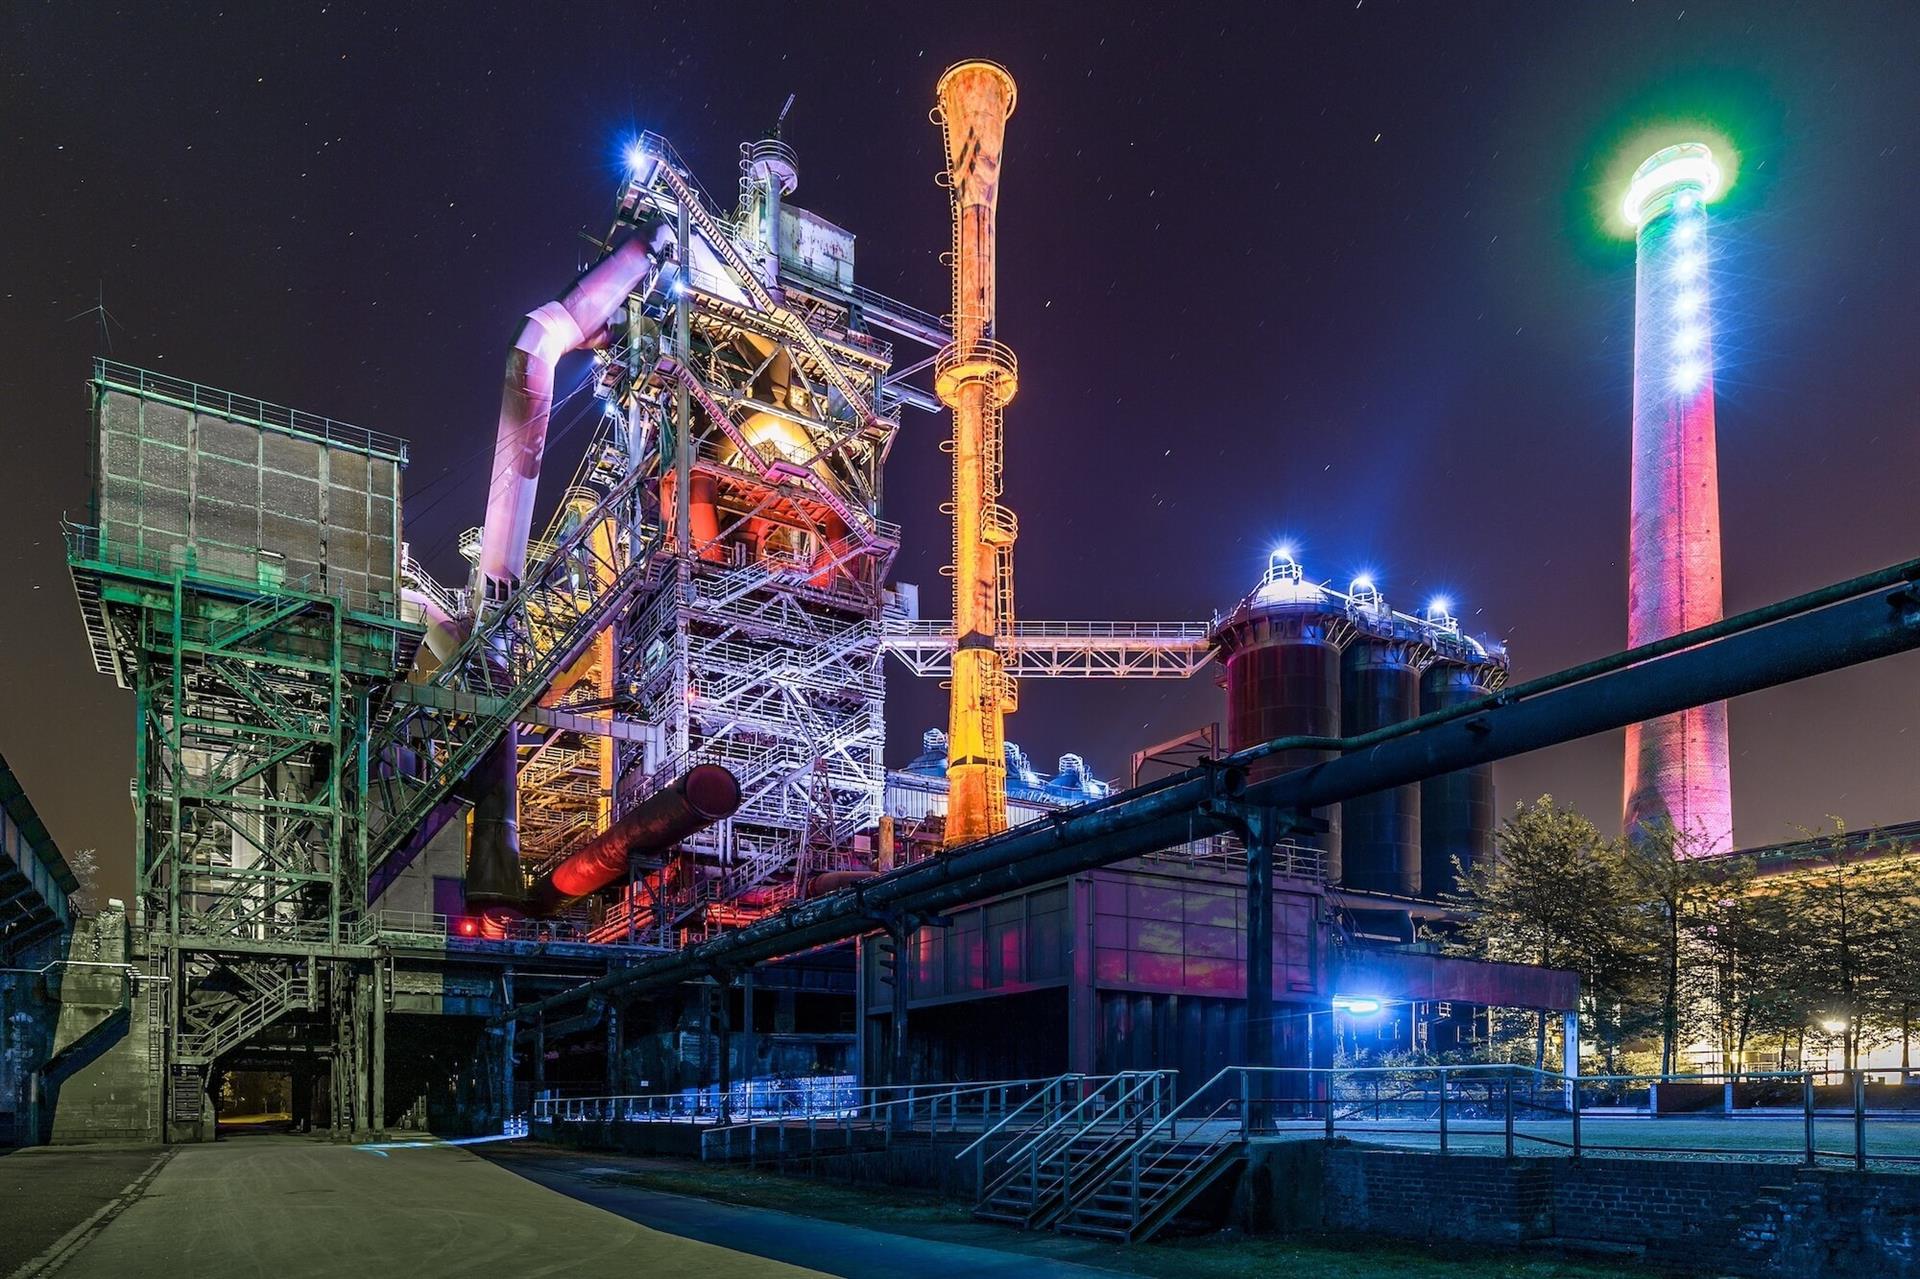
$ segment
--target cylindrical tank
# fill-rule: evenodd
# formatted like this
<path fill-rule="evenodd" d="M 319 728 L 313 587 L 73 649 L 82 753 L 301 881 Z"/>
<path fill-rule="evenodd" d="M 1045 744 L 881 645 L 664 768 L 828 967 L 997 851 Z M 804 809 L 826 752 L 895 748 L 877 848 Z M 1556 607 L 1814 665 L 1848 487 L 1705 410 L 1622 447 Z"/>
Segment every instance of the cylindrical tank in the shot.
<path fill-rule="evenodd" d="M 1456 858 L 1464 872 L 1493 855 L 1493 834 L 1497 818 L 1492 766 L 1487 764 L 1425 780 L 1420 785 L 1421 895 L 1436 898 L 1459 889 L 1459 874 L 1453 867 Z M 1464 658 L 1444 653 L 1420 678 L 1420 712 L 1424 715 L 1473 701 L 1496 690 L 1505 675 L 1505 664 L 1488 657 Z"/>
<path fill-rule="evenodd" d="M 1341 605 L 1314 585 L 1300 581 L 1295 567 L 1291 575 L 1273 576 L 1221 622 L 1213 634 L 1224 666 L 1227 698 L 1227 750 L 1238 751 L 1278 737 L 1305 735 L 1338 737 L 1342 732 L 1340 639 L 1347 631 Z M 1323 849 L 1329 883 L 1341 875 L 1343 838 L 1338 810 L 1329 807 L 1313 813 L 1330 825 L 1325 835 L 1300 838 Z M 1249 778 L 1255 781 L 1332 758 L 1330 752 L 1301 751 L 1281 752 L 1255 764 Z"/>
<path fill-rule="evenodd" d="M 1342 804 L 1343 855 L 1341 885 L 1355 889 L 1415 897 L 1422 889 L 1421 788 L 1415 783 L 1351 799 Z M 1420 644 L 1388 634 L 1375 634 L 1363 628 L 1346 648 L 1341 661 L 1341 721 L 1344 737 L 1362 734 L 1416 717 L 1419 699 L 1419 660 L 1430 653 Z"/>

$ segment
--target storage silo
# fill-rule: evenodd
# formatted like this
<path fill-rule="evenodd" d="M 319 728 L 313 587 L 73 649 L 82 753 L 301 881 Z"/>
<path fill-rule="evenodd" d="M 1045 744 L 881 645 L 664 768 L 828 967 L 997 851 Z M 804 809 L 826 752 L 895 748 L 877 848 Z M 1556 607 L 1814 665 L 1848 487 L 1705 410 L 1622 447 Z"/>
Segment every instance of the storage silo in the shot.
<path fill-rule="evenodd" d="M 1273 553 L 1263 582 L 1214 627 L 1213 637 L 1223 666 L 1227 703 L 1227 749 L 1235 752 L 1281 736 L 1339 736 L 1341 732 L 1340 649 L 1351 629 L 1341 597 L 1304 580 L 1300 566 L 1286 548 Z M 1343 845 L 1338 809 L 1328 808 L 1314 812 L 1330 826 L 1326 834 L 1298 839 L 1323 850 L 1329 883 L 1339 879 Z M 1259 762 L 1249 773 L 1253 781 L 1332 758 L 1330 752 L 1299 750 L 1279 753 Z"/>
<path fill-rule="evenodd" d="M 1414 718 L 1418 714 L 1420 670 L 1433 657 L 1423 629 L 1414 619 L 1393 615 L 1370 580 L 1363 577 L 1353 582 L 1346 605 L 1355 635 L 1342 654 L 1340 675 L 1342 735 L 1351 737 Z M 1342 887 L 1415 897 L 1422 891 L 1421 787 L 1411 784 L 1349 799 L 1342 806 Z"/>
<path fill-rule="evenodd" d="M 1492 765 L 1485 764 L 1423 781 L 1420 786 L 1422 895 L 1435 898 L 1459 890 L 1459 876 L 1453 865 L 1455 859 L 1468 871 L 1493 855 L 1493 835 L 1497 819 Z M 1436 658 L 1420 678 L 1420 711 L 1422 715 L 1459 706 L 1495 692 L 1504 684 L 1508 669 L 1505 655 L 1461 634 L 1446 599 L 1435 599 L 1426 611 Z"/>

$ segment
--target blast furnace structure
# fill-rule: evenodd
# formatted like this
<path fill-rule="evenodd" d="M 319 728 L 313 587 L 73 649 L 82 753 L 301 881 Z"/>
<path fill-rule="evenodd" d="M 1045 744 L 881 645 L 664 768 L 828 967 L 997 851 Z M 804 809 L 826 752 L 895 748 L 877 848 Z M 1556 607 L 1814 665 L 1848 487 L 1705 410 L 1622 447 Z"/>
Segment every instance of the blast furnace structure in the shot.
<path fill-rule="evenodd" d="M 1014 622 L 1001 423 L 1018 385 L 1014 354 L 996 338 L 995 236 L 1001 144 L 1015 89 L 1004 69 L 976 60 L 949 69 L 936 88 L 953 210 L 953 312 L 940 318 L 856 283 L 854 235 L 794 203 L 801 165 L 778 131 L 742 146 L 732 207 L 715 202 L 664 137 L 634 141 L 610 228 L 575 283 L 522 321 L 505 364 L 484 524 L 459 538 L 468 580 L 438 582 L 403 541 L 403 441 L 303 412 L 102 360 L 90 385 L 97 447 L 92 521 L 68 530 L 68 557 L 95 664 L 136 695 L 136 900 L 85 943 L 132 956 L 141 980 L 121 1037 L 78 1070 L 71 1097 L 119 1097 L 72 1131 L 126 1140 L 211 1138 L 221 1078 L 243 1069 L 289 1075 L 296 1123 L 361 1134 L 408 1124 L 494 1132 L 541 1087 L 726 1086 L 734 1079 L 817 1072 L 908 1078 L 985 1068 L 1110 1069 L 1141 1058 L 1179 1018 L 1205 1017 L 1190 1066 L 1232 1059 L 1247 965 L 1235 886 L 1260 867 L 1233 838 L 1213 839 L 1024 895 L 998 970 L 960 939 L 1010 927 L 1013 899 L 974 908 L 950 943 L 923 919 L 896 916 L 863 945 L 795 956 L 634 999 L 604 999 L 561 1021 L 513 1019 L 525 1003 L 1108 791 L 1074 755 L 1046 780 L 1002 736 L 1017 678 L 1186 678 L 1219 656 L 1225 665 L 1230 748 L 1289 733 L 1349 734 L 1499 687 L 1505 656 L 1462 637 L 1448 612 L 1394 613 L 1372 585 L 1311 586 L 1291 556 L 1276 556 L 1261 587 L 1215 623 Z M 1275 981 L 1304 1015 L 1332 997 L 1334 944 L 1411 941 L 1416 903 L 1488 851 L 1492 783 L 1481 771 L 1351 801 L 1318 833 L 1277 849 Z M 882 478 L 903 412 L 953 410 L 953 617 L 920 619 L 915 587 L 888 581 L 901 531 L 883 517 Z M 915 675 L 953 680 L 949 731 L 903 771 L 884 768 L 886 655 Z M 1068 1017 L 1070 1039 L 1042 1042 L 995 1001 L 1015 987 L 1042 1018 Z M 573 470 L 544 526 L 536 521 L 540 480 L 563 441 Z M 925 356 L 899 370 L 890 338 L 917 344 Z M 1299 751 L 1262 767 L 1311 764 Z"/>

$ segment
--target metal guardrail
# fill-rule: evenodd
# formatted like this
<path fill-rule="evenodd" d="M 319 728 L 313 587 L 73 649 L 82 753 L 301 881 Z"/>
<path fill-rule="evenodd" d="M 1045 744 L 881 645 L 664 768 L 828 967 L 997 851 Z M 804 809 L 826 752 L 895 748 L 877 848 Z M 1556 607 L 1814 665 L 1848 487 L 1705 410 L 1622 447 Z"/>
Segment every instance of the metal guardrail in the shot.
<path fill-rule="evenodd" d="M 1142 861 L 1171 863 L 1188 866 L 1206 866 L 1232 871 L 1244 871 L 1248 856 L 1245 841 L 1236 835 L 1220 834 L 1142 855 Z M 1275 877 L 1324 881 L 1326 872 L 1325 851 L 1288 840 L 1277 843 L 1272 850 Z"/>
<path fill-rule="evenodd" d="M 163 578 L 185 571 L 200 581 L 259 596 L 308 596 L 336 600 L 349 611 L 389 619 L 398 619 L 398 597 L 395 593 L 352 589 L 334 579 L 309 574 L 283 579 L 258 573 L 248 577 L 224 571 L 200 561 L 185 544 L 165 551 L 125 543 L 105 537 L 97 526 L 62 522 L 69 564 L 132 570 Z M 271 557 L 261 557 L 257 563 L 271 569 L 279 562 Z"/>
<path fill-rule="evenodd" d="M 165 375 L 97 356 L 94 363 L 94 381 L 127 390 L 143 397 L 161 399 L 194 410 L 216 413 L 231 419 L 382 456 L 404 463 L 407 459 L 407 442 L 400 438 L 273 403 Z"/>
<path fill-rule="evenodd" d="M 1017 621 L 1008 638 L 1015 641 L 1082 638 L 1150 643 L 1206 643 L 1210 627 L 1207 623 L 1171 622 L 1070 621 Z M 946 619 L 900 619 L 885 623 L 884 633 L 888 638 L 952 641 L 952 623 Z"/>
<path fill-rule="evenodd" d="M 1473 1064 L 1435 1067 L 1226 1068 L 1202 1085 L 1161 1121 L 1177 1129 L 1199 1117 L 1233 1126 L 1238 1138 L 1312 1134 L 1435 1149 L 1439 1152 L 1497 1153 L 1509 1158 L 1527 1147 L 1579 1157 L 1587 1154 L 1792 1159 L 1809 1166 L 1840 1160 L 1855 1166 L 1920 1167 L 1920 1110 L 1880 1111 L 1868 1105 L 1870 1076 L 1899 1076 L 1897 1071 L 1818 1070 L 1687 1076 L 1631 1075 L 1570 1076 L 1519 1065 Z M 1685 1091 L 1697 1104 L 1704 1093 L 1718 1093 L 1721 1101 L 1681 1108 L 1660 1099 L 1660 1090 Z"/>
<path fill-rule="evenodd" d="M 1017 1202 L 1011 1208 L 1025 1226 L 1040 1224 L 1073 1199 L 1080 1178 L 1091 1176 L 1111 1158 L 1113 1150 L 1155 1126 L 1170 1102 L 1177 1071 L 1138 1071 L 1083 1081 L 1080 1099 L 1060 1111 L 1054 1119 L 990 1153 L 976 1149 L 976 1215 L 988 1211 L 1002 1195 L 1012 1194 Z"/>
<path fill-rule="evenodd" d="M 712 1086 L 666 1093 L 583 1096 L 546 1095 L 535 1100 L 532 1115 L 535 1121 L 557 1123 L 668 1122 L 699 1125 L 723 1132 L 806 1122 L 825 1128 L 895 1126 L 954 1131 L 956 1125 L 1004 1114 L 1030 1090 L 1051 1082 L 1043 1079 L 986 1081 L 947 1085 L 857 1085 L 848 1077 L 827 1077 L 783 1083 L 743 1081 L 724 1092 Z"/>
<path fill-rule="evenodd" d="M 592 940 L 586 914 L 537 919 L 511 919 L 495 924 L 475 916 L 449 916 L 443 914 L 382 909 L 367 914 L 360 931 L 367 940 L 396 940 L 417 939 L 438 942 L 450 939 L 469 940 L 586 943 Z"/>
<path fill-rule="evenodd" d="M 763 1153 L 779 1159 L 791 1154 L 817 1155 L 833 1144 L 837 1133 L 841 1149 L 853 1149 L 861 1132 L 876 1134 L 889 1146 L 897 1135 L 924 1133 L 928 1139 L 983 1128 L 1008 1113 L 1010 1105 L 1057 1082 L 1049 1079 L 1018 1079 L 947 1084 L 865 1086 L 850 1090 L 845 1104 L 828 1108 L 810 1107 L 803 1112 L 777 1110 L 747 1119 L 733 1116 L 701 1133 L 701 1157 L 707 1159 L 757 1161 Z M 803 1147 L 798 1138 L 802 1131 L 807 1138 Z"/>

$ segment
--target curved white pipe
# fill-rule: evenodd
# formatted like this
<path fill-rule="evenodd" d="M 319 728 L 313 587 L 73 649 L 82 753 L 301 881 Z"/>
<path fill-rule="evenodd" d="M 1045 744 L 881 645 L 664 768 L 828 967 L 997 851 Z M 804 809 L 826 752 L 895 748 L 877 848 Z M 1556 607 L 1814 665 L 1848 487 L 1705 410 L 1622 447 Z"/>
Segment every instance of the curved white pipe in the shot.
<path fill-rule="evenodd" d="M 446 661 L 465 639 L 468 625 L 454 617 L 431 595 L 414 587 L 402 587 L 403 615 L 412 610 L 427 629 L 421 646 L 433 657 L 435 667 Z M 416 671 L 421 667 L 416 656 Z"/>
<path fill-rule="evenodd" d="M 534 504 L 552 407 L 555 364 L 568 353 L 605 342 L 609 324 L 630 295 L 652 274 L 673 238 L 672 228 L 664 223 L 649 233 L 637 232 L 577 280 L 562 297 L 527 314 L 507 361 L 486 516 L 483 526 L 480 564 L 489 600 L 504 596 L 524 573 Z"/>

